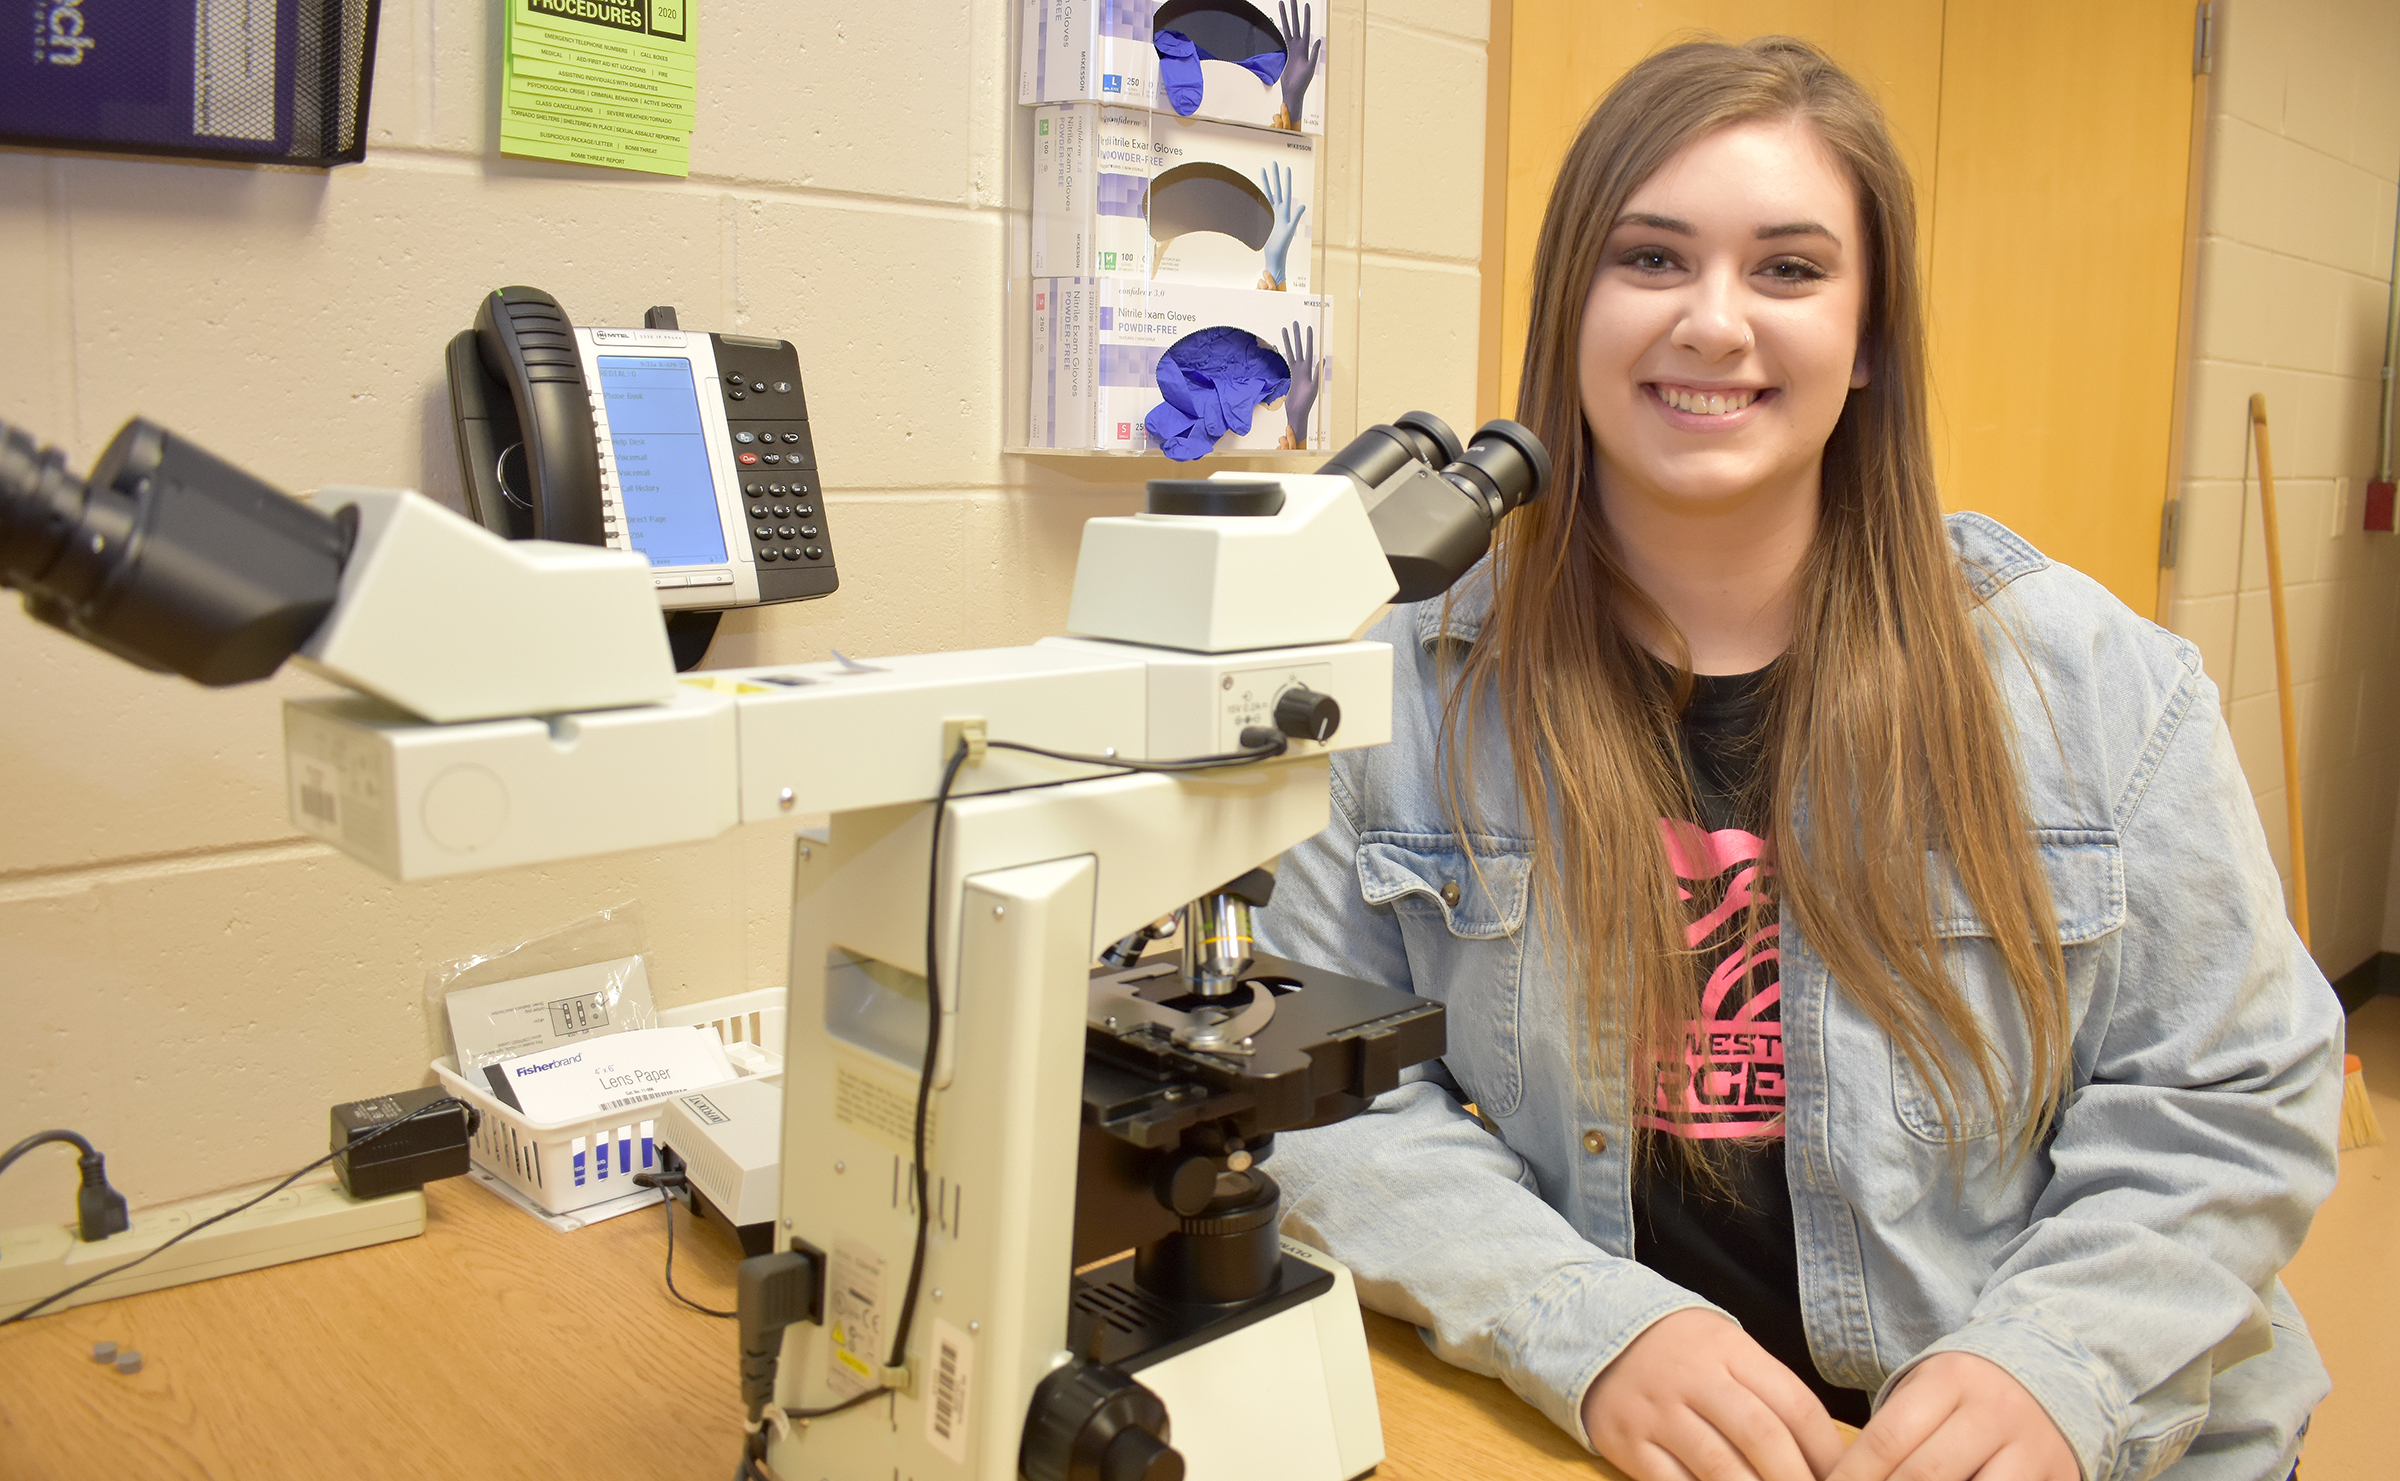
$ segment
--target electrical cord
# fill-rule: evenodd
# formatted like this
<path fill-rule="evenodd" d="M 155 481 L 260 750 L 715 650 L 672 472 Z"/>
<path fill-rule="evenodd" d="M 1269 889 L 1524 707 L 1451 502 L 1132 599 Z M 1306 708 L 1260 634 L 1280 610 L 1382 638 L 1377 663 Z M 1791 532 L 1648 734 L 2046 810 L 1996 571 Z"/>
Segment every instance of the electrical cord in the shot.
<path fill-rule="evenodd" d="M 1016 742 L 987 740 L 988 748 L 1020 752 L 1071 763 L 1114 768 L 1123 773 L 1186 773 L 1218 769 L 1277 757 L 1288 751 L 1289 741 L 1279 732 L 1263 726 L 1251 726 L 1241 733 L 1246 745 L 1233 752 L 1155 761 L 1130 760 L 1110 755 L 1093 755 L 1063 752 Z M 1248 743 L 1253 736 L 1262 737 L 1254 743 Z"/>
<path fill-rule="evenodd" d="M 913 1119 L 914 1189 L 917 1215 L 913 1253 L 886 1372 L 902 1367 L 919 1294 L 930 1229 L 929 1179 L 926 1163 L 926 1141 L 932 1081 L 940 1045 L 941 1009 L 936 933 L 940 895 L 940 841 L 951 793 L 971 748 L 963 737 L 946 763 L 933 803 L 932 833 L 929 851 L 926 941 L 927 1032 Z M 890 1383 L 882 1383 L 830 1405 L 800 1410 L 767 1405 L 749 1426 L 744 1455 L 736 1474 L 738 1481 L 772 1481 L 773 1474 L 764 1461 L 768 1428 L 833 1416 L 896 1391 Z"/>
<path fill-rule="evenodd" d="M 765 1454 L 767 1433 L 763 1428 L 752 1430 L 746 1438 L 744 1453 L 735 1473 L 734 1481 L 785 1481 L 767 1463 Z M 846 1404 L 822 1412 L 831 1413 L 850 1405 Z M 874 1394 L 859 1395 L 857 1402 Z"/>
<path fill-rule="evenodd" d="M 68 1129 L 49 1129 L 29 1135 L 0 1156 L 0 1174 L 36 1147 L 52 1143 L 70 1144 L 79 1150 L 80 1185 L 77 1193 L 78 1217 L 78 1238 L 85 1243 L 96 1242 L 130 1227 L 126 1200 L 107 1183 L 104 1157 L 86 1138 Z"/>
<path fill-rule="evenodd" d="M 454 1097 L 444 1096 L 372 1130 L 350 1137 L 344 1145 L 309 1163 L 262 1192 L 240 1204 L 188 1226 L 153 1249 L 120 1264 L 76 1282 L 0 1320 L 0 1328 L 23 1321 L 68 1296 L 139 1265 L 194 1234 L 253 1207 L 285 1189 L 309 1173 L 403 1125 L 434 1114 L 460 1109 L 475 1117 L 475 1109 Z M 22 1153 L 23 1143 L 10 1156 Z"/>
<path fill-rule="evenodd" d="M 929 854 L 926 935 L 927 1031 L 913 1122 L 914 1184 L 917 1207 L 915 1246 L 887 1369 L 903 1366 L 919 1298 L 930 1225 L 930 1178 L 926 1148 L 931 1090 L 940 1047 L 942 1015 L 937 932 L 941 894 L 940 842 L 952 791 L 972 748 L 963 737 L 947 762 L 935 798 Z M 1265 732 L 1255 743 L 1230 753 L 1156 761 L 1142 761 L 1058 751 L 1018 742 L 989 740 L 987 746 L 1073 763 L 1110 767 L 1124 773 L 1187 773 L 1247 764 L 1283 754 L 1289 743 L 1280 733 L 1255 726 L 1244 733 L 1244 740 Z"/>
<path fill-rule="evenodd" d="M 930 1178 L 926 1146 L 931 1091 L 940 1044 L 942 1016 L 936 931 L 941 896 L 940 843 L 951 792 L 972 748 L 963 737 L 947 762 L 934 801 L 929 864 L 925 950 L 928 1024 L 913 1123 L 914 1187 L 917 1206 L 915 1246 L 887 1369 L 898 1369 L 904 1362 L 918 1302 L 930 1224 Z M 1256 741 L 1235 752 L 1157 761 L 1146 761 L 1064 752 L 1018 742 L 988 739 L 986 746 L 1072 763 L 1109 767 L 1121 773 L 1190 773 L 1247 764 L 1281 755 L 1289 747 L 1284 735 L 1263 727 L 1250 727 L 1242 738 Z"/>
<path fill-rule="evenodd" d="M 925 942 L 927 1029 L 912 1126 L 916 1227 L 910 1267 L 885 1371 L 902 1369 L 919 1300 L 930 1230 L 930 1179 L 926 1147 L 932 1086 L 941 1044 L 942 1005 L 937 931 L 941 898 L 941 840 L 952 791 L 973 747 L 963 736 L 947 760 L 934 798 L 929 851 Z M 1254 763 L 1285 754 L 1289 743 L 1281 733 L 1264 727 L 1248 727 L 1242 732 L 1243 748 L 1234 752 L 1156 761 L 1064 752 L 1017 742 L 987 740 L 983 745 L 1070 763 L 1114 769 L 1117 774 L 1198 772 Z M 897 1391 L 887 1382 L 832 1404 L 810 1409 L 791 1409 L 768 1405 L 750 1425 L 735 1481 L 778 1481 L 765 1459 L 768 1427 L 826 1418 Z"/>
<path fill-rule="evenodd" d="M 39 1146 L 51 1143 L 67 1143 L 78 1148 L 83 1157 L 95 1158 L 101 1156 L 87 1139 L 71 1130 L 52 1129 L 35 1133 L 21 1140 L 6 1152 L 0 1154 L 0 1173 L 4 1173 L 8 1168 L 25 1155 Z"/>
<path fill-rule="evenodd" d="M 738 1318 L 738 1312 L 710 1308 L 683 1294 L 675 1285 L 673 1278 L 675 1239 L 673 1207 L 677 1201 L 673 1189 L 688 1188 L 688 1179 L 684 1174 L 667 1172 L 656 1173 L 644 1172 L 635 1175 L 633 1180 L 638 1186 L 658 1188 L 661 1193 L 666 1223 L 666 1251 L 664 1277 L 668 1293 L 676 1300 L 699 1313 L 712 1317 L 731 1320 Z"/>
<path fill-rule="evenodd" d="M 940 843 L 951 792 L 971 749 L 963 737 L 947 762 L 934 800 L 929 855 L 925 955 L 927 994 L 927 1031 L 913 1120 L 914 1186 L 917 1214 L 914 1249 L 887 1370 L 902 1367 L 918 1301 L 930 1227 L 930 1181 L 926 1148 L 931 1091 L 940 1046 L 941 1010 L 937 932 L 941 887 Z"/>

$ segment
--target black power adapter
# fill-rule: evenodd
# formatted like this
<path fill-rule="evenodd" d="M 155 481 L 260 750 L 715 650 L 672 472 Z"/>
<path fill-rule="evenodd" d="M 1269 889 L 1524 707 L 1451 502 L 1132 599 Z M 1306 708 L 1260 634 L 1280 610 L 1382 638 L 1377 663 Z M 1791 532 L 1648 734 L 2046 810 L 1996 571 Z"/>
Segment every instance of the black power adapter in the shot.
<path fill-rule="evenodd" d="M 338 1105 L 331 1108 L 331 1147 L 340 1184 L 353 1198 L 368 1199 L 421 1188 L 425 1182 L 466 1174 L 469 1169 L 469 1142 L 481 1117 L 464 1104 L 409 1120 L 410 1115 L 450 1096 L 440 1087 L 423 1087 Z M 353 1148 L 352 1141 L 373 1136 Z"/>

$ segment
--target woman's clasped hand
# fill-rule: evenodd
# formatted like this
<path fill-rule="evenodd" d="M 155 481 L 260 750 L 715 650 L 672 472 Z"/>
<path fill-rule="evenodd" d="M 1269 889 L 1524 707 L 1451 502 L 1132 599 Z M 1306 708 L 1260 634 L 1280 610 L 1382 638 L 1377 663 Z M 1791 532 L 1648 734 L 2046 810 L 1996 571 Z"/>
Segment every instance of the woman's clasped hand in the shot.
<path fill-rule="evenodd" d="M 1712 1313 L 1686 1309 L 1649 1326 L 1596 1380 L 1585 1399 L 1584 1420 L 1596 1449 L 1636 1481 L 2053 1481 L 2078 1481 L 2079 1468 L 2063 1437 L 2032 1396 L 2003 1369 L 1971 1353 L 1937 1353 L 1903 1377 L 1881 1412 L 1849 1442 L 1805 1383 L 1730 1321 Z"/>

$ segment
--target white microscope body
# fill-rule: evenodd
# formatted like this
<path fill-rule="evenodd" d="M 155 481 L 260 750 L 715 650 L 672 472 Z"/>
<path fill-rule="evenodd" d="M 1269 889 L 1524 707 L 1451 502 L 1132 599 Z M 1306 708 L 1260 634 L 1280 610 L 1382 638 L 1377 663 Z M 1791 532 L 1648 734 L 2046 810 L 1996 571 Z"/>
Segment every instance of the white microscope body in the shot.
<path fill-rule="evenodd" d="M 355 693 L 286 704 L 288 793 L 294 823 L 394 879 L 412 880 L 707 838 L 739 824 L 831 823 L 796 835 L 777 1251 L 743 1266 L 744 1390 L 754 1420 L 745 1460 L 789 1481 L 1349 1481 L 1383 1457 L 1374 1391 L 1350 1276 L 1326 1256 L 1277 1238 L 1271 1136 L 1349 1116 L 1443 1046 L 1438 1004 L 1251 952 L 1247 914 L 1273 887 L 1262 866 L 1326 825 L 1330 751 L 1389 739 L 1392 663 L 1385 645 L 1352 641 L 1383 603 L 1441 592 L 1479 558 L 1497 521 L 1548 481 L 1548 455 L 1524 428 L 1493 422 L 1464 449 L 1438 420 L 1415 413 L 1361 435 L 1320 473 L 1153 482 L 1148 513 L 1087 525 L 1066 636 L 1020 648 L 675 675 L 641 555 L 502 538 L 409 492 L 330 489 L 308 509 L 153 423 L 129 422 L 84 482 L 17 431 L 0 425 L 0 583 L 25 590 L 28 613 L 127 658 L 214 684 L 248 682 L 294 655 Z M 1140 956 L 1180 910 L 1179 958 Z"/>
<path fill-rule="evenodd" d="M 710 836 L 734 825 L 830 814 L 830 829 L 796 837 L 779 1235 L 824 1257 L 824 1318 L 785 1329 L 774 1396 L 785 1410 L 817 1410 L 897 1379 L 904 1388 L 780 1435 L 766 1459 L 780 1477 L 1015 1478 L 1036 1384 L 1078 1355 L 1070 1344 L 1079 1141 L 1094 962 L 1111 943 L 1308 839 L 1327 823 L 1329 750 L 1389 739 L 1389 649 L 1350 638 L 1393 593 L 1393 578 L 1356 487 L 1342 475 L 1279 476 L 1283 509 L 1264 518 L 1137 515 L 1088 526 L 1067 636 L 1024 648 L 708 672 L 677 684 L 663 652 L 619 643 L 618 707 L 592 709 L 593 677 L 582 674 L 575 714 L 429 722 L 367 696 L 289 702 L 286 728 L 293 818 L 305 830 L 404 881 Z M 1172 1444 L 1192 1481 L 1345 1481 L 1378 1465 L 1383 1450 L 1363 1331 L 1347 1272 L 1325 1256 L 1287 1242 L 1285 1252 L 1330 1276 L 1314 1294 L 1207 1340 L 1121 1365 L 1165 1403 Z M 360 490 L 319 497 L 362 508 L 362 546 L 335 614 L 307 651 L 320 672 L 423 713 L 458 714 L 506 682 L 456 665 L 457 648 L 390 644 L 379 671 L 340 660 L 370 651 L 352 617 L 454 600 L 458 542 L 487 560 L 539 557 L 538 544 L 507 545 L 412 495 Z M 1230 753 L 1296 688 L 1338 703 L 1340 729 L 1256 764 L 1178 774 L 1128 773 L 994 748 L 959 770 L 944 817 L 938 883 L 927 875 L 936 794 L 961 733 L 1129 762 Z M 925 1042 L 926 907 L 936 899 L 942 1029 L 927 1122 L 931 1223 L 904 1377 L 884 1372 L 916 1240 L 913 1115 Z M 637 560 L 626 581 L 560 633 L 652 597 Z M 546 672 L 542 656 L 517 653 L 517 673 Z M 385 552 L 368 543 L 382 530 L 408 537 Z"/>

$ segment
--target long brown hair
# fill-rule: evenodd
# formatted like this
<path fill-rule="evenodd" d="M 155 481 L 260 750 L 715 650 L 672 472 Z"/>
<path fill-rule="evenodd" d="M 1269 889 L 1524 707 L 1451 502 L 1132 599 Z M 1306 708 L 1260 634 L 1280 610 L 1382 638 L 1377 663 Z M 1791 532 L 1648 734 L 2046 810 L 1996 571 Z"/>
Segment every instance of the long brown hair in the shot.
<path fill-rule="evenodd" d="M 1691 685 L 1687 662 L 1667 681 L 1626 617 L 1634 613 L 1681 650 L 1680 635 L 1616 557 L 1602 511 L 1579 389 L 1577 350 L 1585 305 L 1608 233 L 1634 190 L 1688 142 L 1736 123 L 1805 120 L 1851 176 L 1867 234 L 1870 282 L 1861 345 L 1872 375 L 1849 399 L 1824 449 L 1818 527 L 1795 578 L 1794 636 L 1769 685 L 1766 723 L 1776 895 L 1842 993 L 1888 1035 L 1933 1099 L 1955 1153 L 1973 1122 L 2004 1124 L 2013 1159 L 2037 1144 L 2066 1086 L 2069 1031 L 2063 960 L 2050 896 L 2023 804 L 2014 733 L 1986 663 L 1985 642 L 2008 643 L 1978 606 L 1947 537 L 1932 474 L 1912 183 L 1876 103 L 1850 76 L 1806 42 L 1770 36 L 1742 45 L 1695 41 L 1654 53 L 1615 84 L 1563 161 L 1539 237 L 1518 414 L 1555 453 L 1553 493 L 1515 514 L 1495 544 L 1492 609 L 1479 638 L 1456 665 L 1444 722 L 1444 750 L 1468 755 L 1479 710 L 1504 724 L 1534 837 L 1540 909 L 1583 977 L 1597 1091 L 1617 1095 L 1635 1127 L 1658 1059 L 1678 1059 L 1698 984 L 1659 820 L 1695 815 L 1674 738 Z M 2010 1074 L 1994 1035 L 1945 970 L 1931 869 L 1945 857 L 1986 927 L 2014 990 L 2025 1063 Z M 1706 1144 L 1678 1138 L 1686 1163 L 1714 1182 Z M 1469 830 L 1454 783 L 1451 811 L 1463 841 Z"/>

